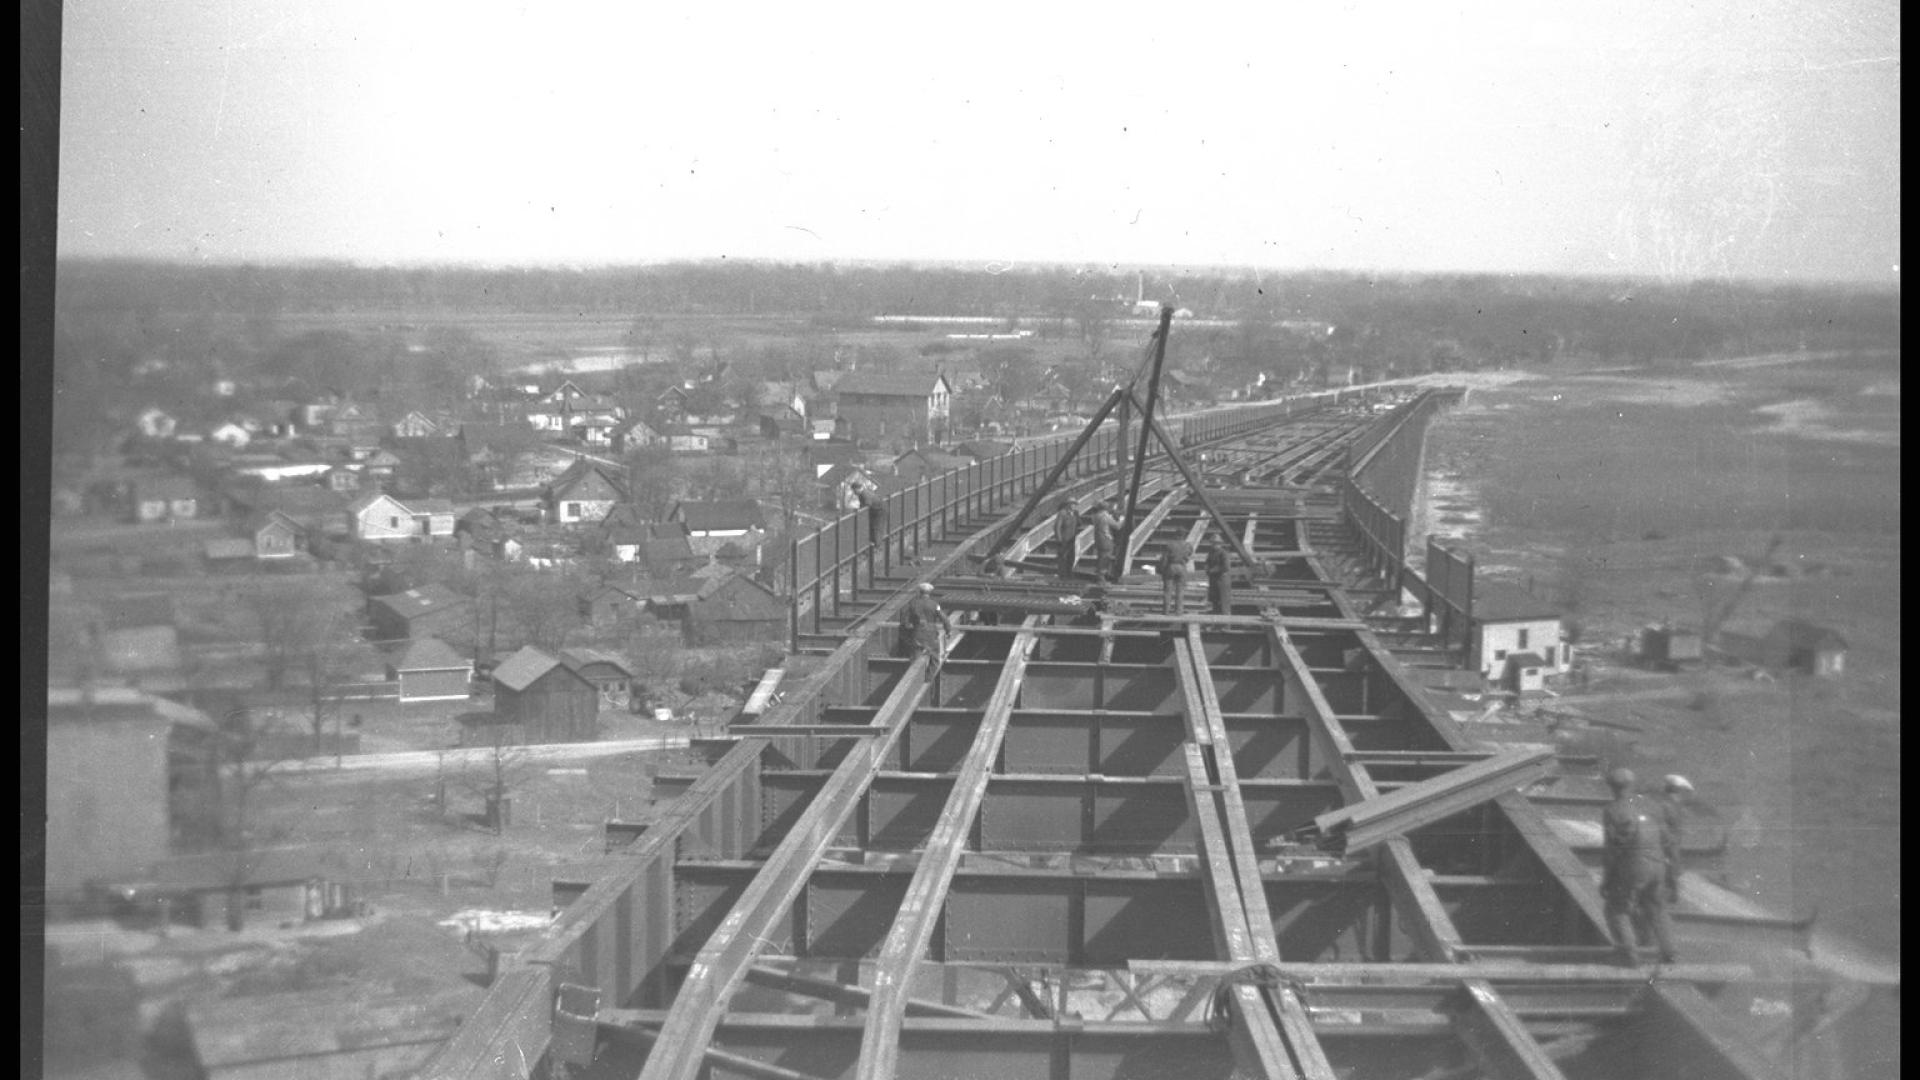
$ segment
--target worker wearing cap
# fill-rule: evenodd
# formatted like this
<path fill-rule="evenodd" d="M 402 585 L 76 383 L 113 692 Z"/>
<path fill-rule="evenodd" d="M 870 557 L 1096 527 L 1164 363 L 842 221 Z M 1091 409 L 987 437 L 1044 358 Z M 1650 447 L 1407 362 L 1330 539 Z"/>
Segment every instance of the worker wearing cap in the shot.
<path fill-rule="evenodd" d="M 1669 903 L 1677 902 L 1679 894 L 1678 884 L 1681 867 L 1681 849 L 1684 830 L 1684 801 L 1695 789 L 1687 778 L 1678 774 L 1670 774 L 1663 778 L 1663 797 L 1661 801 L 1665 814 L 1663 822 L 1664 836 L 1667 846 L 1666 898 Z"/>
<path fill-rule="evenodd" d="M 923 582 L 918 585 L 902 613 L 901 625 L 912 654 L 928 656 L 928 676 L 936 675 L 943 657 L 943 637 L 951 629 L 948 617 L 940 608 L 933 596 L 933 585 Z"/>
<path fill-rule="evenodd" d="M 1226 542 L 1216 539 L 1208 545 L 1204 562 L 1204 567 L 1207 579 L 1208 599 L 1212 613 L 1218 615 L 1231 615 L 1232 599 L 1229 576 L 1230 565 Z"/>
<path fill-rule="evenodd" d="M 1058 549 L 1058 574 L 1063 579 L 1071 579 L 1077 556 L 1077 539 L 1080 525 L 1079 518 L 1070 500 L 1062 499 L 1054 517 L 1053 530 Z"/>
<path fill-rule="evenodd" d="M 1635 792 L 1635 775 L 1626 768 L 1615 768 L 1606 777 L 1614 797 L 1602 813 L 1604 852 L 1602 890 L 1609 930 L 1619 959 L 1629 965 L 1636 963 L 1636 921 L 1650 930 L 1663 964 L 1675 961 L 1670 916 L 1667 909 L 1667 872 L 1669 847 L 1665 837 L 1666 810 L 1659 803 Z"/>
<path fill-rule="evenodd" d="M 1108 581 L 1113 574 L 1112 560 L 1114 552 L 1115 531 L 1119 523 L 1109 504 L 1103 502 L 1096 505 L 1090 517 L 1093 533 L 1095 556 L 1095 575 L 1097 580 Z"/>

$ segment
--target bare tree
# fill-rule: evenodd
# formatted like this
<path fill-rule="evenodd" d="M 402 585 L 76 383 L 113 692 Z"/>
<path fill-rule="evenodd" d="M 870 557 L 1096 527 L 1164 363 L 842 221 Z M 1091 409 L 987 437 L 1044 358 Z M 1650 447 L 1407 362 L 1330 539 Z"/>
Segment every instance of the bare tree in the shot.
<path fill-rule="evenodd" d="M 487 753 L 469 767 L 467 787 L 484 798 L 484 821 L 499 836 L 511 823 L 511 801 L 513 792 L 533 775 L 536 764 L 523 742 L 518 726 L 505 724 L 488 725 Z"/>
<path fill-rule="evenodd" d="M 236 705 L 223 712 L 214 745 L 221 842 L 227 861 L 227 927 L 236 932 L 245 928 L 246 891 L 262 850 L 281 837 L 283 830 L 262 828 L 257 819 L 261 790 L 278 781 L 278 770 L 288 760 L 277 726 L 243 705 Z"/>
<path fill-rule="evenodd" d="M 267 688 L 273 691 L 285 688 L 289 674 L 303 668 L 311 655 L 322 646 L 339 644 L 356 624 L 357 595 L 344 583 L 329 581 L 309 581 L 290 584 L 275 584 L 252 590 L 245 600 L 258 623 Z"/>

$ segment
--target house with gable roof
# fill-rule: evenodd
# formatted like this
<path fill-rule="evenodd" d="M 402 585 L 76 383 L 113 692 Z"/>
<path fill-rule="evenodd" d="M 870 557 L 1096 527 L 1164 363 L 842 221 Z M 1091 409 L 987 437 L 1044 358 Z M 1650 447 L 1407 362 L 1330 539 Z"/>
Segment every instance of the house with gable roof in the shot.
<path fill-rule="evenodd" d="M 517 725 L 527 743 L 572 742 L 592 741 L 598 737 L 598 711 L 601 694 L 595 683 L 557 657 L 530 645 L 515 652 L 493 669 L 495 724 Z"/>
<path fill-rule="evenodd" d="M 903 440 L 916 443 L 933 441 L 950 416 L 953 388 L 943 373 L 894 375 L 860 375 L 841 379 L 836 388 L 837 414 L 855 440 Z"/>
<path fill-rule="evenodd" d="M 542 497 L 549 520 L 562 524 L 578 524 L 602 521 L 627 496 L 626 479 L 620 468 L 581 458 L 551 483 Z"/>
<path fill-rule="evenodd" d="M 766 524 L 759 504 L 753 500 L 719 500 L 715 501 L 685 501 L 675 504 L 669 512 L 667 521 L 680 523 L 686 527 L 690 546 L 696 555 L 709 556 L 716 554 L 730 543 L 744 549 L 756 550 L 767 534 Z"/>

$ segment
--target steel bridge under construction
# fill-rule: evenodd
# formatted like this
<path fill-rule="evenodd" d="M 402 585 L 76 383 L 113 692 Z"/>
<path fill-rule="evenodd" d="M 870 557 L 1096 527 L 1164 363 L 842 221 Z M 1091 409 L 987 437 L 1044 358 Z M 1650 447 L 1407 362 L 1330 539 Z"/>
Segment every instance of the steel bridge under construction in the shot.
<path fill-rule="evenodd" d="M 929 1078 L 1305 1077 L 1309 1078 L 1632 1077 L 1713 1080 L 1786 1074 L 1732 1028 L 1718 998 L 1754 973 L 1737 963 L 1613 967 L 1594 877 L 1527 794 L 1580 769 L 1546 748 L 1475 744 L 1424 698 L 1395 648 L 1446 644 L 1433 628 L 1451 600 L 1405 566 L 1404 516 L 1427 417 L 1448 395 L 1427 391 L 1388 410 L 1346 391 L 1141 423 L 1139 414 L 942 476 L 897 495 L 882 537 L 853 513 L 793 547 L 793 653 L 778 694 L 771 678 L 723 737 L 696 740 L 684 768 L 662 770 L 652 820 L 607 823 L 605 859 L 554 886 L 561 913 L 541 941 L 505 961 L 482 1006 L 424 1071 L 429 1077 Z M 1058 577 L 1052 524 L 1021 509 L 1064 496 L 1079 506 L 1129 493 L 1128 468 L 1145 459 L 1118 581 Z M 1197 575 L 1183 615 L 1162 614 L 1160 581 L 1145 569 L 1169 541 L 1222 534 L 1238 549 L 1231 614 L 1206 614 Z M 938 672 L 901 649 L 898 616 L 918 582 L 931 582 L 956 625 Z"/>

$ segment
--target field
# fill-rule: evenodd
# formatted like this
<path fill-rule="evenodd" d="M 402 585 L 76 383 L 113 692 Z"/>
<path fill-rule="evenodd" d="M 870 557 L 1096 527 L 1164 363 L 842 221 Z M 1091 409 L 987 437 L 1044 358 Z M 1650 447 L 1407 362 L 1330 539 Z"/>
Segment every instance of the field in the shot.
<path fill-rule="evenodd" d="M 1434 425 L 1429 439 L 1424 526 L 1468 544 L 1484 574 L 1530 585 L 1577 622 L 1592 681 L 1564 691 L 1554 704 L 1606 722 L 1585 735 L 1589 745 L 1653 777 L 1675 770 L 1695 779 L 1701 803 L 1723 820 L 1731 846 L 1726 878 L 1779 912 L 1804 915 L 1817 909 L 1821 926 L 1897 959 L 1899 948 L 1900 557 L 1899 374 L 1897 356 L 1785 358 L 1590 374 L 1551 370 L 1480 389 Z M 1726 666 L 1673 675 L 1631 665 L 1625 643 L 1636 629 L 1660 620 L 1699 627 L 1706 607 L 1739 597 L 1733 624 L 1762 627 L 1781 617 L 1801 617 L 1839 631 L 1850 646 L 1842 677 L 1757 679 L 1753 670 Z"/>

